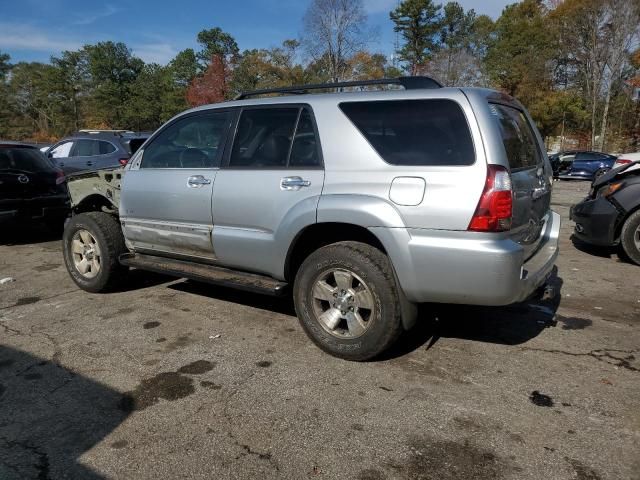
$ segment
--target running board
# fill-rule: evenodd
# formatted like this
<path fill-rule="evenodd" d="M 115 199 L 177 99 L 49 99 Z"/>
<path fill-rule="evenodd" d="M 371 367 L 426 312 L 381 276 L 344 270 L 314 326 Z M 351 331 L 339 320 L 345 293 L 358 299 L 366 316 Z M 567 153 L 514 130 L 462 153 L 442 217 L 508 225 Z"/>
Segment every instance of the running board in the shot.
<path fill-rule="evenodd" d="M 287 283 L 266 276 L 238 271 L 215 266 L 157 256 L 131 253 L 125 253 L 118 258 L 122 265 L 172 276 L 194 280 L 256 293 L 278 296 L 285 294 Z"/>

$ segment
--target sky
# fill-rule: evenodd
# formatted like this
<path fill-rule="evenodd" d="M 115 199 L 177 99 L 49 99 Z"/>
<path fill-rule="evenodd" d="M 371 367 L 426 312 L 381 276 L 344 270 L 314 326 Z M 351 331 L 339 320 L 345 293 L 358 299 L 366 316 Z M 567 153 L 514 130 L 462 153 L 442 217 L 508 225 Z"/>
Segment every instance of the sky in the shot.
<path fill-rule="evenodd" d="M 149 0 L 113 0 L 102 2 L 87 0 L 0 0 L 0 51 L 11 55 L 11 63 L 22 61 L 37 61 L 48 62 L 52 55 L 57 55 L 64 50 L 75 50 L 86 44 L 109 40 L 124 42 L 133 50 L 134 54 L 146 61 L 166 64 L 182 49 L 197 48 L 196 35 L 200 30 L 219 26 L 235 38 L 241 49 L 277 47 L 284 39 L 299 38 L 303 34 L 302 19 L 310 0 Z M 370 24 L 377 33 L 369 46 L 369 50 L 389 54 L 393 51 L 394 35 L 388 12 L 396 6 L 398 0 L 363 0 Z M 497 18 L 504 6 L 516 0 L 458 0 L 466 9 L 474 8 L 477 13 Z"/>

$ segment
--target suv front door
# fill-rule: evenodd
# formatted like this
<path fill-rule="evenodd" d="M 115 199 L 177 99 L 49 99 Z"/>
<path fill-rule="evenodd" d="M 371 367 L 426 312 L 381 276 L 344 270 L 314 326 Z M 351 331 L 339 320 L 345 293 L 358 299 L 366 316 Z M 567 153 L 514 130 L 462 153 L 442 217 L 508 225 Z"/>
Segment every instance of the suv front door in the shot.
<path fill-rule="evenodd" d="M 139 152 L 123 179 L 120 207 L 120 216 L 124 234 L 131 247 L 137 251 L 177 257 L 183 256 L 214 260 L 215 254 L 212 239 L 212 190 L 222 155 L 232 116 L 230 111 L 217 110 L 200 112 L 177 119 L 159 131 L 145 148 Z"/>
<path fill-rule="evenodd" d="M 284 259 L 294 234 L 306 226 L 316 222 L 316 212 L 324 181 L 321 151 L 312 111 L 308 106 L 292 105 L 242 108 L 237 122 L 232 146 L 225 155 L 225 160 L 216 180 L 213 196 L 214 239 L 218 261 L 227 266 L 271 275 L 277 278 L 282 276 Z"/>

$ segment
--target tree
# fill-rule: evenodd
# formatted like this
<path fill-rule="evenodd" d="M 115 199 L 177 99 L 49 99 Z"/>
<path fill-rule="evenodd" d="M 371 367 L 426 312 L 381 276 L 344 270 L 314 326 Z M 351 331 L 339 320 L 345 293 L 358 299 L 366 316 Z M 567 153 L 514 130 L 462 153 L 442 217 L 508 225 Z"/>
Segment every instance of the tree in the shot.
<path fill-rule="evenodd" d="M 77 131 L 80 127 L 80 97 L 87 89 L 89 85 L 88 58 L 86 51 L 63 51 L 60 57 L 51 57 L 51 63 L 56 69 L 55 77 L 57 84 L 57 91 L 60 97 L 60 101 L 64 106 L 69 105 L 72 113 L 73 121 L 73 129 Z"/>
<path fill-rule="evenodd" d="M 193 49 L 189 48 L 179 52 L 169 64 L 169 67 L 176 85 L 186 88 L 197 74 L 199 67 L 196 54 Z"/>
<path fill-rule="evenodd" d="M 464 80 L 465 84 L 472 83 L 471 77 L 479 70 L 471 54 L 472 35 L 476 17 L 475 11 L 471 9 L 467 13 L 458 2 L 449 2 L 444 6 L 440 34 L 440 53 L 445 65 L 444 71 L 441 80 L 446 85 L 455 85 Z"/>
<path fill-rule="evenodd" d="M 187 90 L 186 95 L 188 103 L 192 106 L 197 106 L 212 103 L 216 103 L 224 101 L 228 95 L 228 70 L 224 56 L 221 54 L 215 54 L 211 59 L 210 64 L 202 75 L 195 77 Z"/>
<path fill-rule="evenodd" d="M 116 43 L 109 41 L 86 46 L 82 49 L 87 54 L 88 70 L 91 76 L 91 99 L 94 111 L 99 114 L 92 118 L 93 123 L 104 123 L 110 127 L 123 128 L 124 122 L 126 105 L 130 95 L 129 88 L 143 68 L 144 62 L 131 54 L 131 50 L 123 43 Z"/>
<path fill-rule="evenodd" d="M 390 17 L 394 24 L 394 31 L 401 34 L 403 41 L 402 47 L 396 52 L 402 62 L 406 62 L 406 69 L 412 75 L 417 75 L 431 57 L 433 53 L 437 48 L 438 35 L 440 31 L 441 20 L 440 13 L 441 5 L 434 4 L 432 0 L 403 0 L 396 9 L 390 12 Z"/>
<path fill-rule="evenodd" d="M 197 41 L 203 48 L 198 52 L 197 57 L 201 62 L 201 70 L 205 70 L 207 66 L 211 65 L 214 57 L 221 56 L 227 64 L 232 62 L 239 52 L 239 48 L 234 38 L 229 34 L 225 32 L 219 27 L 200 31 L 197 36 Z"/>
<path fill-rule="evenodd" d="M 6 82 L 7 74 L 11 71 L 10 56 L 0 52 L 0 139 L 5 136 L 6 136 L 9 130 L 9 120 L 11 117 L 11 109 L 9 101 L 8 87 L 7 87 Z"/>
<path fill-rule="evenodd" d="M 367 19 L 362 0 L 313 0 L 306 12 L 303 20 L 305 31 L 303 42 L 308 53 L 314 61 L 327 71 L 331 80 L 336 82 L 343 78 L 348 67 L 346 60 L 359 50 L 363 49 L 367 42 Z"/>

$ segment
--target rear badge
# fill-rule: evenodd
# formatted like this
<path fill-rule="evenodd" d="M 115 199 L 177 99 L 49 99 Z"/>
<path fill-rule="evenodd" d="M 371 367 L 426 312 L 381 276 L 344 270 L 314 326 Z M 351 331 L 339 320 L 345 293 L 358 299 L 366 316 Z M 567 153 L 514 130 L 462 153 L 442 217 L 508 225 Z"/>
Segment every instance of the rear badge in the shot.
<path fill-rule="evenodd" d="M 30 178 L 25 175 L 19 175 L 17 178 L 18 182 L 25 184 L 29 182 L 30 180 L 28 179 Z"/>

